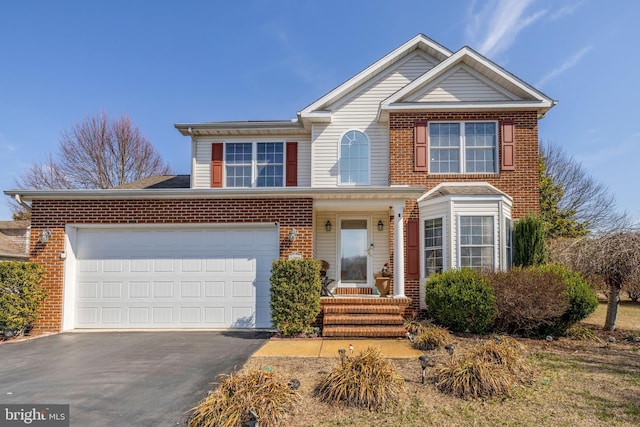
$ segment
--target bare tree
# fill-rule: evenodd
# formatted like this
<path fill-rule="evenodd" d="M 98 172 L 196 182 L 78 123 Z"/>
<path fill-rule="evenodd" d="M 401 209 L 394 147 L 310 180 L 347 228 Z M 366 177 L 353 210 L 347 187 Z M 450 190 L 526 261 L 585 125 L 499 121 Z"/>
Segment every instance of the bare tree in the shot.
<path fill-rule="evenodd" d="M 573 218 L 584 227 L 592 231 L 605 230 L 616 228 L 620 229 L 629 223 L 627 213 L 619 211 L 616 206 L 615 195 L 603 184 L 595 180 L 578 161 L 566 154 L 562 148 L 552 143 L 540 143 L 540 156 L 546 167 L 546 171 L 561 188 L 563 192 L 558 203 L 560 210 L 571 213 Z"/>
<path fill-rule="evenodd" d="M 15 181 L 20 188 L 39 189 L 103 189 L 116 187 L 145 177 L 170 173 L 170 169 L 150 142 L 131 122 L 128 116 L 112 119 L 103 112 L 88 117 L 68 130 L 63 131 L 60 140 L 60 153 L 55 159 L 50 153 L 42 163 L 34 163 Z"/>
<path fill-rule="evenodd" d="M 608 288 L 608 302 L 604 329 L 614 331 L 621 291 L 624 287 L 637 283 L 640 278 L 640 231 L 629 230 L 598 234 L 592 238 L 586 238 L 578 240 L 571 249 L 570 262 L 573 268 L 595 281 L 604 281 Z"/>

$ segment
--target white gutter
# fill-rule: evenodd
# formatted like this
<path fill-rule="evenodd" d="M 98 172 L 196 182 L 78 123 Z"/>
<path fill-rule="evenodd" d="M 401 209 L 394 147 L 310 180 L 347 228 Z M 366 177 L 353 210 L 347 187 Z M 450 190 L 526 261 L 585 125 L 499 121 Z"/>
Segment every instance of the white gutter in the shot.
<path fill-rule="evenodd" d="M 395 199 L 416 198 L 426 191 L 424 187 L 395 186 L 387 187 L 358 187 L 339 188 L 284 187 L 277 189 L 272 188 L 228 189 L 224 188 L 220 189 L 193 189 L 189 188 L 171 189 L 145 189 L 65 190 L 5 190 L 4 193 L 24 202 L 24 200 L 121 200 L 148 199 L 195 199 L 199 198 L 214 199 L 284 198 L 341 199 Z"/>

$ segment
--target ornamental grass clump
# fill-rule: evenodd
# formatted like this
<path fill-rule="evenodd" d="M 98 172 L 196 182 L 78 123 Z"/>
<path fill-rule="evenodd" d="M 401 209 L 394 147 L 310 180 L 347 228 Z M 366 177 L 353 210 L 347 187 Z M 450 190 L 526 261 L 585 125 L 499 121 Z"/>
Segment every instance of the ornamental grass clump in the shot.
<path fill-rule="evenodd" d="M 435 325 L 428 320 L 424 320 L 420 321 L 416 320 L 410 320 L 405 323 L 405 328 L 412 336 L 412 347 L 421 350 L 434 350 L 443 346 L 453 340 L 451 335 L 446 328 Z"/>
<path fill-rule="evenodd" d="M 287 385 L 287 381 L 279 377 L 272 371 L 255 369 L 245 372 L 234 372 L 228 375 L 221 375 L 220 385 L 214 390 L 195 408 L 188 422 L 188 427 L 201 427 L 210 426 L 233 427 L 243 426 L 252 419 L 251 412 L 255 413 L 259 426 L 278 426 L 283 425 L 283 418 L 287 411 L 291 409 L 293 403 L 299 399 L 299 395 Z"/>
<path fill-rule="evenodd" d="M 581 341 L 589 341 L 598 342 L 602 341 L 595 333 L 594 331 L 588 328 L 579 326 L 571 326 L 567 331 L 566 336 L 571 339 Z"/>
<path fill-rule="evenodd" d="M 398 375 L 394 366 L 388 361 L 383 358 L 379 349 L 369 347 L 356 356 L 342 356 L 338 364 L 321 382 L 316 389 L 316 393 L 323 402 L 339 402 L 348 406 L 364 408 L 374 411 L 379 411 L 396 402 L 399 394 L 403 389 L 403 379 Z"/>
<path fill-rule="evenodd" d="M 434 374 L 437 388 L 443 392 L 461 398 L 488 398 L 497 396 L 510 395 L 516 387 L 530 383 L 533 375 L 533 370 L 522 354 L 522 348 L 516 341 L 507 337 L 503 337 L 498 340 L 490 340 L 478 346 L 469 352 L 456 357 L 452 357 L 434 369 Z"/>

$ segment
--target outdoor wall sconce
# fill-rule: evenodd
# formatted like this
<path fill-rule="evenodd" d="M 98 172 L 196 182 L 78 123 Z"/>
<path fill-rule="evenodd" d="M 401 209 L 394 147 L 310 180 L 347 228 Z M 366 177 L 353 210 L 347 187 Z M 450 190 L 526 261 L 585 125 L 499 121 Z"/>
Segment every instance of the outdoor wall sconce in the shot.
<path fill-rule="evenodd" d="M 327 220 L 326 225 L 325 223 L 325 228 L 327 232 L 330 232 L 332 228 L 332 224 L 331 224 L 330 220 Z"/>
<path fill-rule="evenodd" d="M 296 240 L 297 235 L 297 231 L 295 228 L 291 228 L 293 229 L 290 229 L 288 237 L 289 241 L 293 242 L 294 241 Z"/>
<path fill-rule="evenodd" d="M 45 244 L 48 242 L 51 236 L 51 231 L 49 230 L 42 230 L 39 234 L 39 239 L 38 239 L 40 243 Z"/>
<path fill-rule="evenodd" d="M 383 220 L 379 220 L 377 224 L 378 231 L 383 231 L 384 225 L 382 221 Z"/>

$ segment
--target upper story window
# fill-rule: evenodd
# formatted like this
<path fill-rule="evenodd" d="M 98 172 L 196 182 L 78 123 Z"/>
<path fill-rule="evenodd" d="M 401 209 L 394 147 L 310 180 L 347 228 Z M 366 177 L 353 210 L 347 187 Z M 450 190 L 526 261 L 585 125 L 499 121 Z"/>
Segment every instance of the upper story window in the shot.
<path fill-rule="evenodd" d="M 430 122 L 428 127 L 429 131 L 429 169 L 431 173 L 497 173 L 497 122 Z"/>
<path fill-rule="evenodd" d="M 340 141 L 339 154 L 339 158 L 340 176 L 339 180 L 340 184 L 369 184 L 369 141 L 366 135 L 362 132 L 355 130 L 350 130 L 343 135 Z"/>
<path fill-rule="evenodd" d="M 282 187 L 284 183 L 284 144 L 279 142 L 251 142 L 247 143 L 225 143 L 225 157 L 226 187 Z"/>

